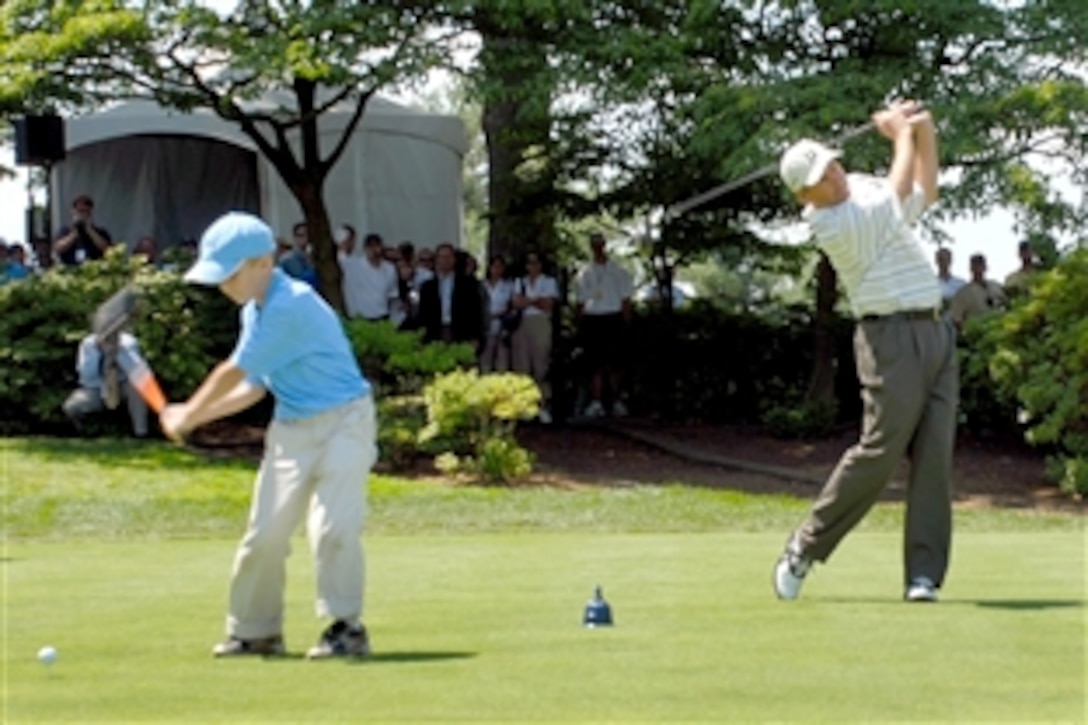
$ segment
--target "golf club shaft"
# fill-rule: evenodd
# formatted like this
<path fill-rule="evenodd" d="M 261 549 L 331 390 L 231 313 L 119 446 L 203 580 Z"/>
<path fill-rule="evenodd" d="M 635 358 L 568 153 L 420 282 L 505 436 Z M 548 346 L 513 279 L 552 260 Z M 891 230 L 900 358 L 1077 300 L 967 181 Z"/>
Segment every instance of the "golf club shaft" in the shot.
<path fill-rule="evenodd" d="M 664 216 L 665 222 L 674 219 L 703 204 L 741 187 L 775 173 L 779 164 L 775 162 L 736 179 L 729 181 L 690 198 L 667 207 Z M 841 145 L 872 130 L 875 126 L 874 122 L 870 121 L 845 132 L 831 141 L 829 145 L 836 146 Z"/>
<path fill-rule="evenodd" d="M 160 414 L 166 406 L 167 400 L 154 374 L 146 363 L 142 363 L 128 374 L 128 379 L 131 386 L 156 415 Z"/>

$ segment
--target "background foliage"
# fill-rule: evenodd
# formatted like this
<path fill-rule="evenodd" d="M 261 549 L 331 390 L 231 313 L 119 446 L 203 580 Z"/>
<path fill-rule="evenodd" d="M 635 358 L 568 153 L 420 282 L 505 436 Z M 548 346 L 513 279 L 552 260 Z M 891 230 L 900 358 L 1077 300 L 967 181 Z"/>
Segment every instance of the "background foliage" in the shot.
<path fill-rule="evenodd" d="M 1088 295 L 1088 249 L 1080 249 L 1064 258 L 1052 270 L 1037 274 L 1028 295 L 1020 299 L 1006 315 L 993 320 L 987 333 L 996 342 L 996 350 L 989 356 L 991 377 L 1002 400 L 1015 400 L 1018 409 L 1015 414 L 1025 427 L 1029 441 L 1054 451 L 1051 472 L 1065 490 L 1088 493 L 1088 394 Z"/>
<path fill-rule="evenodd" d="M 445 452 L 435 461 L 441 471 L 448 473 L 464 472 L 474 474 L 487 481 L 509 483 L 522 479 L 530 473 L 533 459 L 531 453 L 519 444 L 515 436 L 518 421 L 532 419 L 539 411 L 540 391 L 532 379 L 525 375 L 510 373 L 481 375 L 475 370 L 462 370 L 439 376 L 425 388 L 424 395 L 427 412 L 427 425 L 420 431 L 419 442 L 426 444 L 438 444 Z"/>
<path fill-rule="evenodd" d="M 60 267 L 19 282 L 0 286 L 0 399 L 0 425 L 9 430 L 66 429 L 66 422 L 60 405 L 77 384 L 76 355 L 80 340 L 90 331 L 90 317 L 97 306 L 131 280 L 140 292 L 141 302 L 132 329 L 169 399 L 187 398 L 215 363 L 230 353 L 237 332 L 237 314 L 232 303 L 217 291 L 185 284 L 177 274 L 158 271 L 145 265 L 142 258 L 128 258 L 122 248 L 115 248 L 104 260 L 72 268 Z"/>
<path fill-rule="evenodd" d="M 938 119 L 943 167 L 942 203 L 928 220 L 933 238 L 942 237 L 934 222 L 1004 207 L 1016 215 L 1015 233 L 1053 260 L 1086 222 L 1083 199 L 1059 192 L 1062 178 L 1082 188 L 1088 180 L 1088 97 L 1083 70 L 1088 60 L 1088 17 L 1080 0 L 872 0 L 772 0 L 756 3 L 709 0 L 555 0 L 238 3 L 223 13 L 195 0 L 56 2 L 49 0 L 8 0 L 0 5 L 0 117 L 51 110 L 77 114 L 129 96 L 151 98 L 181 111 L 207 107 L 245 132 L 295 191 L 308 222 L 325 295 L 338 304 L 338 277 L 321 190 L 342 146 L 317 139 L 315 119 L 335 102 L 353 103 L 358 121 L 373 93 L 410 88 L 440 69 L 459 77 L 455 100 L 478 144 L 470 160 L 470 217 L 487 221 L 488 250 L 517 259 L 534 246 L 565 268 L 585 258 L 585 232 L 598 226 L 633 248 L 643 276 L 664 286 L 693 263 L 713 267 L 703 276 L 752 319 L 720 318 L 706 311 L 672 317 L 668 306 L 638 322 L 642 348 L 671 354 L 636 356 L 631 380 L 644 411 L 769 422 L 786 432 L 808 431 L 835 409 L 840 419 L 851 419 L 857 391 L 839 383 L 853 368 L 835 310 L 836 278 L 819 265 L 810 285 L 812 251 L 775 243 L 797 210 L 772 175 L 671 220 L 660 213 L 670 204 L 764 166 L 800 134 L 827 139 L 867 119 L 869 112 L 893 97 L 924 98 Z M 1076 460 L 1084 434 L 1069 390 L 1081 394 L 1079 322 L 1071 313 L 1081 263 L 1073 260 L 1006 318 L 968 329 L 964 356 L 964 414 L 967 425 L 991 429 L 1008 425 L 1010 406 L 1023 410 L 1032 436 Z M 113 281 L 53 278 L 3 295 L 5 340 L 27 342 L 4 349 L 0 401 L 14 421 L 54 420 L 86 313 Z M 219 331 L 196 340 L 179 333 L 204 327 L 192 291 L 141 272 L 154 311 L 141 333 L 171 393 L 187 391 L 205 362 L 218 356 Z M 359 344 L 367 367 L 381 366 L 381 386 L 414 388 L 452 363 L 438 352 L 417 371 L 396 372 L 399 339 L 378 331 Z M 888 161 L 887 143 L 871 135 L 848 146 L 849 167 L 881 172 Z M 578 377 L 577 345 L 560 336 L 560 388 Z M 766 304 L 768 296 L 795 304 L 799 290 L 809 297 L 784 327 L 773 321 L 784 305 Z M 248 102 L 267 93 L 285 100 L 277 109 L 256 112 Z M 210 331 L 234 317 L 209 315 Z"/>

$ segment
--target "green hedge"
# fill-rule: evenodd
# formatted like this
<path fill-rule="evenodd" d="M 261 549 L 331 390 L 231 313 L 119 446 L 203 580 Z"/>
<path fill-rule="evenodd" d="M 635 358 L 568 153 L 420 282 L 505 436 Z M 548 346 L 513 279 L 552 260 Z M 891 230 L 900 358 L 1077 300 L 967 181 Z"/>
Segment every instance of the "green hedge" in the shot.
<path fill-rule="evenodd" d="M 187 398 L 213 366 L 230 352 L 237 334 L 237 309 L 216 290 L 186 285 L 176 273 L 158 271 L 119 252 L 77 268 L 57 268 L 39 276 L 0 286 L 0 431 L 28 433 L 70 430 L 59 406 L 76 384 L 75 355 L 95 307 L 130 281 L 140 290 L 142 299 L 133 330 L 170 399 Z M 1031 442 L 1055 451 L 1053 472 L 1067 490 L 1088 492 L 1088 315 L 1088 252 L 1081 249 L 1038 278 L 1008 313 L 968 323 L 961 350 L 961 407 L 963 423 L 972 431 L 1025 432 Z M 773 318 L 734 314 L 697 304 L 668 316 L 652 311 L 638 314 L 631 333 L 627 385 L 631 406 L 638 413 L 737 423 L 767 422 L 768 411 L 797 398 L 811 374 L 813 345 L 810 312 L 792 308 Z M 387 460 L 407 464 L 421 453 L 437 453 L 420 444 L 419 434 L 427 419 L 422 391 L 436 376 L 475 364 L 468 346 L 424 345 L 418 332 L 400 332 L 387 325 L 349 321 L 344 326 L 363 368 L 379 389 L 383 453 Z M 838 420 L 856 420 L 860 410 L 853 363 L 850 321 L 840 320 L 834 329 L 838 356 Z M 567 318 L 556 349 L 558 397 L 585 383 L 577 339 Z"/>
<path fill-rule="evenodd" d="M 1015 414 L 1024 425 L 1028 442 L 1054 450 L 1051 471 L 1066 492 L 1088 493 L 1088 337 L 1088 251 L 1082 248 L 1071 253 L 1052 270 L 1038 273 L 1027 295 L 1020 298 L 1009 312 L 986 323 L 978 333 L 993 339 L 993 349 L 989 356 L 989 370 L 999 396 L 1006 400 L 1014 400 L 1018 408 Z"/>
<path fill-rule="evenodd" d="M 976 436 L 1001 437 L 1019 437 L 1023 432 L 1017 420 L 1018 403 L 1014 389 L 998 382 L 993 375 L 993 364 L 1002 349 L 1008 346 L 1005 329 L 1007 319 L 1003 312 L 968 320 L 960 336 L 958 350 L 960 368 L 959 423 L 960 429 Z"/>
<path fill-rule="evenodd" d="M 101 261 L 89 262 L 79 267 L 53 269 L 42 275 L 0 287 L 0 427 L 5 432 L 48 433 L 72 430 L 60 407 L 77 382 L 75 366 L 78 343 L 88 332 L 95 308 L 126 284 L 134 284 L 141 298 L 131 327 L 169 399 L 187 399 L 213 367 L 231 352 L 238 332 L 238 308 L 217 290 L 185 284 L 177 273 L 156 270 L 118 249 Z M 409 467 L 422 455 L 491 451 L 490 443 L 512 440 L 513 421 L 504 427 L 465 428 L 458 417 L 463 410 L 453 405 L 448 413 L 428 414 L 424 390 L 438 376 L 474 366 L 477 359 L 471 345 L 424 344 L 421 331 L 397 331 L 391 324 L 349 320 L 343 326 L 362 368 L 375 387 L 379 413 L 379 443 L 383 459 L 395 468 Z M 446 432 L 459 431 L 476 436 L 467 450 L 447 434 L 448 441 L 420 435 L 429 421 Z M 518 467 L 507 465 L 519 451 L 498 458 L 495 470 L 482 470 L 484 474 L 504 476 Z M 238 417 L 260 423 L 266 422 L 270 407 L 263 404 Z M 99 419 L 97 429 L 110 431 L 110 421 Z M 123 432 L 124 421 L 116 419 L 114 432 Z M 482 390 L 500 389 L 483 384 Z"/>
<path fill-rule="evenodd" d="M 475 369 L 452 372 L 435 378 L 424 390 L 428 422 L 418 435 L 420 445 L 437 445 L 442 452 L 436 459 L 436 466 L 446 474 L 466 473 L 488 483 L 512 483 L 523 479 L 532 472 L 533 455 L 516 441 L 515 431 L 519 421 L 532 419 L 539 413 L 540 391 L 530 376 L 514 373 L 480 375 Z"/>
<path fill-rule="evenodd" d="M 629 394 L 629 407 L 636 413 L 716 423 L 765 424 L 773 410 L 802 399 L 812 374 L 814 349 L 812 311 L 802 308 L 785 308 L 772 317 L 733 313 L 698 301 L 669 315 L 657 309 L 641 311 L 634 320 L 625 357 L 628 362 L 625 386 Z M 857 420 L 860 413 L 859 390 L 853 361 L 852 324 L 848 319 L 837 319 L 833 328 L 838 364 L 836 370 L 837 420 Z"/>
<path fill-rule="evenodd" d="M 138 259 L 128 259 L 120 249 L 101 260 L 70 268 L 53 268 L 45 274 L 0 286 L 0 427 L 9 432 L 54 432 L 68 428 L 60 406 L 77 383 L 75 364 L 79 341 L 89 332 L 90 318 L 97 306 L 131 280 L 141 292 L 141 301 L 132 329 L 166 393 L 172 400 L 188 397 L 214 364 L 230 352 L 237 332 L 237 309 L 217 291 L 184 284 L 177 274 L 155 270 Z"/>

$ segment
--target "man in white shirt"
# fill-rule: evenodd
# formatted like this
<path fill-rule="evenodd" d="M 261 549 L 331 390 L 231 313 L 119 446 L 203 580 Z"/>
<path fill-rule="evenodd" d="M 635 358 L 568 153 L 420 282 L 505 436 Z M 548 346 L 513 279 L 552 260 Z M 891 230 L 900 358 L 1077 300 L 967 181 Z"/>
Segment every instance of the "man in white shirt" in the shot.
<path fill-rule="evenodd" d="M 951 536 L 951 485 L 958 391 L 958 373 L 954 326 L 940 311 L 940 289 L 925 256 L 909 228 L 938 196 L 938 163 L 936 133 L 931 115 L 910 101 L 896 104 L 872 116 L 878 131 L 893 143 L 893 159 L 886 178 L 846 173 L 835 151 L 807 139 L 792 145 L 782 157 L 780 170 L 783 181 L 805 207 L 802 216 L 835 269 L 859 321 L 855 332 L 855 360 L 865 406 L 859 443 L 845 452 L 804 521 L 792 534 L 774 570 L 773 583 L 779 599 L 795 599 L 813 562 L 824 561 L 877 500 L 905 454 L 911 456 L 904 541 L 904 598 L 908 601 L 935 601 L 947 570 Z"/>
<path fill-rule="evenodd" d="M 937 279 L 940 286 L 943 305 L 947 309 L 957 292 L 966 284 L 966 280 L 952 274 L 950 270 L 952 259 L 952 254 L 950 249 L 943 247 L 938 249 L 935 255 L 935 261 L 937 268 Z"/>
<path fill-rule="evenodd" d="M 577 311 L 584 354 L 591 372 L 590 402 L 584 411 L 585 417 L 596 418 L 604 415 L 605 382 L 609 384 L 612 414 L 616 417 L 623 417 L 627 412 L 621 397 L 622 365 L 625 355 L 625 345 L 632 313 L 633 279 L 628 272 L 608 257 L 605 249 L 606 243 L 603 234 L 595 233 L 590 236 L 592 259 L 579 276 L 576 283 Z"/>
<path fill-rule="evenodd" d="M 363 256 L 354 254 L 356 234 L 355 229 L 349 225 L 343 225 L 337 233 L 339 248 L 338 259 L 342 274 L 342 287 L 347 316 L 351 318 L 360 317 L 372 321 L 389 319 L 392 305 L 398 300 L 398 275 L 395 267 L 383 258 L 384 247 L 380 235 L 368 234 L 364 241 Z"/>

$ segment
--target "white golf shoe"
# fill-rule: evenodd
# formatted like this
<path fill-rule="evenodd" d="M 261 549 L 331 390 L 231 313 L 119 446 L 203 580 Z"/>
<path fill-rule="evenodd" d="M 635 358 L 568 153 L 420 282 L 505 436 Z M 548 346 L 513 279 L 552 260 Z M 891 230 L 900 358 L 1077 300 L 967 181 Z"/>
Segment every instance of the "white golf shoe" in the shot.
<path fill-rule="evenodd" d="M 811 567 L 811 562 L 792 551 L 787 549 L 780 557 L 775 567 L 773 580 L 775 592 L 780 600 L 794 600 L 799 596 L 805 577 Z"/>
<path fill-rule="evenodd" d="M 933 581 L 926 577 L 917 577 L 912 580 L 905 593 L 905 600 L 909 602 L 936 602 L 938 598 L 937 592 L 937 588 Z"/>
<path fill-rule="evenodd" d="M 322 633 L 317 644 L 309 650 L 306 655 L 308 659 L 325 659 L 335 657 L 368 657 L 371 652 L 367 630 L 361 623 L 337 620 L 326 628 Z"/>
<path fill-rule="evenodd" d="M 583 415 L 589 419 L 595 419 L 603 417 L 605 413 L 604 408 L 600 402 L 594 399 L 584 410 Z"/>

